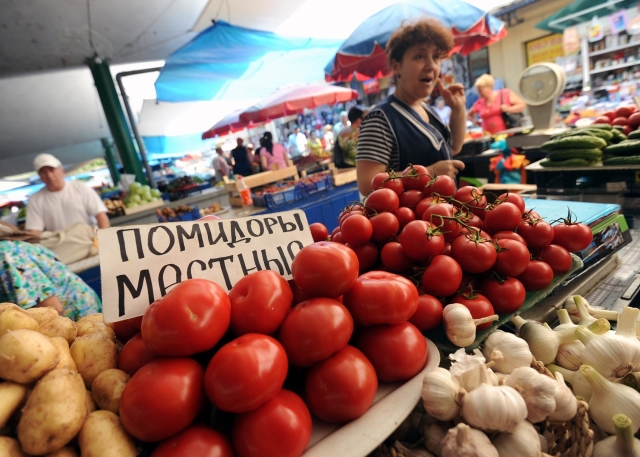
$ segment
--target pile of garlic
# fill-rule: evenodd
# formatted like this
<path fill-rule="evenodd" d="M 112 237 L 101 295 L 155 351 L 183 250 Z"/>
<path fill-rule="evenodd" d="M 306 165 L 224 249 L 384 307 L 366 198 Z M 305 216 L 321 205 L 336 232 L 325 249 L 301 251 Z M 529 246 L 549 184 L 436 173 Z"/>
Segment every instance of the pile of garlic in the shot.
<path fill-rule="evenodd" d="M 438 368 L 427 374 L 423 382 L 422 397 L 424 407 L 430 419 L 425 420 L 422 432 L 426 449 L 439 457 L 477 457 L 481 456 L 498 457 L 540 457 L 548 448 L 548 442 L 537 430 L 533 424 L 546 420 L 565 422 L 574 418 L 577 410 L 577 399 L 565 384 L 560 373 L 555 380 L 530 368 L 533 357 L 526 342 L 512 334 L 496 330 L 486 341 L 482 353 L 478 349 L 470 356 L 462 349 L 451 355 L 452 365 L 450 369 Z"/>

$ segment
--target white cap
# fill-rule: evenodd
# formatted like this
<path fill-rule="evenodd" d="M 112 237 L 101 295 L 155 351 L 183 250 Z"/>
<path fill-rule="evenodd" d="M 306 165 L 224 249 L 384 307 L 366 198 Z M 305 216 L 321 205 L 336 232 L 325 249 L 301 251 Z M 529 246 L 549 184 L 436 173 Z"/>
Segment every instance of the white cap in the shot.
<path fill-rule="evenodd" d="M 54 168 L 62 166 L 62 163 L 54 156 L 50 154 L 45 153 L 37 155 L 34 161 L 34 168 L 37 173 L 42 167 L 48 166 Z"/>

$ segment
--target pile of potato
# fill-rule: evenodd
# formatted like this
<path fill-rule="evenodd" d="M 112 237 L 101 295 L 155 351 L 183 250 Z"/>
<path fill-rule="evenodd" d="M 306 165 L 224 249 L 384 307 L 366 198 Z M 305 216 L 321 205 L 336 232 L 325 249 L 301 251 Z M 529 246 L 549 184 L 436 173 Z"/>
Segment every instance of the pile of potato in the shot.
<path fill-rule="evenodd" d="M 114 330 L 104 322 L 102 313 L 83 317 L 76 323 L 65 317 L 61 317 L 54 309 L 42 307 L 24 310 L 14 304 L 2 303 L 0 307 L 0 456 L 13 457 L 34 456 L 77 457 L 79 451 L 83 457 L 133 457 L 138 453 L 133 440 L 122 427 L 118 414 L 121 394 L 130 376 L 117 368 L 117 342 Z"/>

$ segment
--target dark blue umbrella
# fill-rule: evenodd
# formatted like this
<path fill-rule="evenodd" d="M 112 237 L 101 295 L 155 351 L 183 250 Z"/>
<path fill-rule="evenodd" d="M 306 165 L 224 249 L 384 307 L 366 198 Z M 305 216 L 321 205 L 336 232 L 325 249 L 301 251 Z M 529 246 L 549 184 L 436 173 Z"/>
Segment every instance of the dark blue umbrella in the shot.
<path fill-rule="evenodd" d="M 387 74 L 385 47 L 390 37 L 405 21 L 428 17 L 436 19 L 444 25 L 450 28 L 455 38 L 455 52 L 460 52 L 465 55 L 489 45 L 505 37 L 507 33 L 504 22 L 461 0 L 449 0 L 437 2 L 433 0 L 406 0 L 392 5 L 373 15 L 360 24 L 347 40 L 343 43 L 335 57 L 325 68 L 326 79 L 330 81 L 348 81 L 356 74 L 359 79 L 379 78 Z"/>

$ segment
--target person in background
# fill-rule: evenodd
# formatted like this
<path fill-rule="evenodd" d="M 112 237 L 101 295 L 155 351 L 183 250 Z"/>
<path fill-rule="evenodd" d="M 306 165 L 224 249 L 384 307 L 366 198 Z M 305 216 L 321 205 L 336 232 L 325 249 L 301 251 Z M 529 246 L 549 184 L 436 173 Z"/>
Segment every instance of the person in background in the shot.
<path fill-rule="evenodd" d="M 233 170 L 234 175 L 248 176 L 252 174 L 252 169 L 251 165 L 252 159 L 247 148 L 243 144 L 243 138 L 236 138 L 237 146 L 231 151 L 232 155 L 234 161 Z"/>
<path fill-rule="evenodd" d="M 332 130 L 332 126 L 330 125 L 326 125 L 325 124 L 324 129 L 325 132 L 323 137 L 325 142 L 324 149 L 329 152 L 333 151 L 334 143 L 335 139 Z"/>
<path fill-rule="evenodd" d="M 495 80 L 491 75 L 485 74 L 476 79 L 475 86 L 480 96 L 469 111 L 468 116 L 472 122 L 477 123 L 475 116 L 480 116 L 482 129 L 493 134 L 506 130 L 508 129 L 502 117 L 502 113 L 522 113 L 526 107 L 526 103 L 512 91 L 508 89 L 503 89 L 498 91 L 494 90 Z"/>
<path fill-rule="evenodd" d="M 34 168 L 45 185 L 42 189 L 30 196 L 27 207 L 26 230 L 38 237 L 43 231 L 55 231 L 64 230 L 73 225 L 79 223 L 101 228 L 110 228 L 110 223 L 107 213 L 107 209 L 97 193 L 85 183 L 78 181 L 65 181 L 65 174 L 61 162 L 51 154 L 40 154 L 34 160 Z"/>
<path fill-rule="evenodd" d="M 345 110 L 340 113 L 340 121 L 336 123 L 333 127 L 334 142 L 335 140 L 336 142 L 341 132 L 350 125 L 350 122 L 348 118 L 348 114 Z"/>
<path fill-rule="evenodd" d="M 392 34 L 386 46 L 387 62 L 392 72 L 396 91 L 374 107 L 362 123 L 358 140 L 356 167 L 359 192 L 366 196 L 371 190 L 371 180 L 375 175 L 388 169 L 402 171 L 410 164 L 425 166 L 430 175 L 448 175 L 453 177 L 464 168 L 464 162 L 452 158 L 461 151 L 466 131 L 466 114 L 464 88 L 459 84 L 453 84 L 446 88 L 439 79 L 442 59 L 446 58 L 454 46 L 454 39 L 450 30 L 434 19 L 424 19 L 402 26 Z M 432 108 L 424 102 L 432 93 L 436 87 L 451 110 L 450 126 L 444 125 Z"/>
<path fill-rule="evenodd" d="M 323 148 L 321 140 L 317 136 L 316 130 L 311 130 L 309 138 L 307 144 L 307 148 L 308 154 L 318 157 L 323 156 Z"/>
<path fill-rule="evenodd" d="M 356 156 L 359 133 L 363 117 L 363 111 L 356 107 L 354 107 L 349 110 L 348 115 L 349 125 L 341 131 L 338 137 L 338 143 L 343 152 L 343 160 L 347 166 L 356 166 Z"/>
<path fill-rule="evenodd" d="M 442 121 L 444 125 L 449 125 L 451 113 L 451 108 L 446 105 L 442 97 L 438 97 L 435 105 L 434 109 Z"/>
<path fill-rule="evenodd" d="M 291 157 L 297 157 L 304 154 L 306 151 L 306 147 L 307 141 L 305 136 L 302 132 L 300 127 L 296 126 L 293 132 L 289 135 L 288 140 L 288 150 Z"/>
<path fill-rule="evenodd" d="M 215 178 L 217 182 L 222 182 L 224 177 L 229 177 L 230 168 L 224 156 L 224 150 L 220 147 L 216 147 L 216 153 L 217 153 L 212 162 L 212 167 L 215 171 Z"/>
<path fill-rule="evenodd" d="M 278 169 L 282 169 L 287 168 L 287 151 L 285 147 L 279 143 L 273 143 L 271 132 L 265 132 L 263 136 L 263 146 L 260 151 L 260 156 L 262 169 L 265 171 L 273 170 L 274 165 L 277 165 Z"/>
<path fill-rule="evenodd" d="M 102 312 L 101 302 L 95 291 L 88 286 L 82 279 L 69 270 L 65 264 L 57 259 L 54 253 L 40 245 L 19 241 L 0 241 L 0 302 L 13 303 L 24 309 L 35 307 L 50 307 L 54 309 L 60 314 L 75 321 L 83 316 Z"/>
<path fill-rule="evenodd" d="M 257 148 L 258 149 L 255 149 L 253 154 L 252 165 L 255 170 L 257 168 L 258 172 L 261 172 L 266 171 L 262 169 L 260 151 L 264 145 L 264 141 L 262 136 L 259 140 L 259 144 Z"/>

